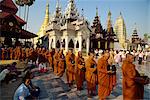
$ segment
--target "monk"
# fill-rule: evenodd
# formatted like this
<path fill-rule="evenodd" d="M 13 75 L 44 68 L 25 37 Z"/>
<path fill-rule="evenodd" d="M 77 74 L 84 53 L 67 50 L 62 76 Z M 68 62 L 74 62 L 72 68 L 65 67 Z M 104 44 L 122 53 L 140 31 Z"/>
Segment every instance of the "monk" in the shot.
<path fill-rule="evenodd" d="M 29 54 L 29 48 L 26 48 L 25 51 L 26 57 L 28 60 Z"/>
<path fill-rule="evenodd" d="M 46 57 L 48 61 L 50 69 L 52 69 L 52 55 L 51 54 L 52 50 L 50 50 L 46 55 Z"/>
<path fill-rule="evenodd" d="M 65 57 L 63 53 L 63 49 L 62 51 L 61 49 L 58 55 L 58 61 L 59 59 L 58 64 L 58 71 L 57 76 L 62 77 L 64 72 L 65 72 Z"/>
<path fill-rule="evenodd" d="M 75 76 L 76 80 L 77 90 L 82 90 L 83 89 L 82 86 L 83 88 L 83 84 L 85 77 L 85 70 L 86 72 L 85 66 L 85 62 L 83 57 L 82 56 L 82 52 L 80 51 L 79 50 L 78 55 L 76 58 L 76 71 Z"/>
<path fill-rule="evenodd" d="M 97 68 L 98 72 L 98 95 L 100 99 L 101 100 L 105 100 L 107 96 L 109 96 L 112 90 L 115 85 L 116 80 L 113 80 L 113 76 L 115 76 L 114 74 L 116 73 L 111 70 L 110 71 L 106 70 L 109 68 L 107 68 L 109 64 L 108 65 L 108 60 L 110 56 L 111 55 L 107 52 L 105 52 L 102 58 L 99 59 L 98 62 Z"/>
<path fill-rule="evenodd" d="M 17 60 L 19 60 L 21 56 L 21 48 L 18 46 L 16 49 Z"/>
<path fill-rule="evenodd" d="M 58 55 L 58 51 L 56 49 L 54 56 L 54 63 L 53 61 L 54 65 L 54 74 L 57 75 L 58 71 L 58 60 L 59 62 Z"/>
<path fill-rule="evenodd" d="M 10 60 L 13 60 L 13 50 L 12 46 L 9 50 L 10 54 Z"/>
<path fill-rule="evenodd" d="M 92 53 L 90 53 L 90 55 L 87 59 L 85 63 L 86 69 L 86 79 L 87 83 L 88 97 L 95 96 L 96 94 L 96 88 L 97 76 L 97 72 L 96 63 L 94 59 L 94 54 Z"/>
<path fill-rule="evenodd" d="M 66 74 L 67 78 L 67 82 L 70 88 L 72 86 L 74 81 L 75 81 L 75 56 L 73 52 L 73 50 L 69 50 L 69 51 L 66 57 L 66 67 L 67 69 Z"/>
<path fill-rule="evenodd" d="M 141 77 L 138 71 L 137 71 L 134 64 L 133 65 L 134 60 L 134 56 L 131 54 L 127 54 L 127 58 L 124 61 L 122 67 L 122 72 L 123 78 L 122 82 L 123 88 L 123 99 L 126 100 L 142 100 L 144 95 L 144 85 L 149 83 L 149 78 L 145 78 L 145 79 Z"/>
<path fill-rule="evenodd" d="M 5 48 L 2 48 L 2 60 L 5 60 Z"/>

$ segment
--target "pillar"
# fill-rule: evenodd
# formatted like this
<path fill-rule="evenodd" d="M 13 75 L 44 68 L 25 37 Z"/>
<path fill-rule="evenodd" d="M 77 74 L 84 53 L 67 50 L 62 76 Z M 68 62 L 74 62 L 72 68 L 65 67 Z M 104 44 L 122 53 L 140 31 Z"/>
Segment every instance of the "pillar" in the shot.
<path fill-rule="evenodd" d="M 89 51 L 90 47 L 89 49 L 90 43 L 90 41 L 89 36 L 86 41 L 86 52 L 88 56 Z"/>
<path fill-rule="evenodd" d="M 67 35 L 65 38 L 65 51 L 68 52 L 68 39 L 69 39 Z"/>
<path fill-rule="evenodd" d="M 79 43 L 79 47 L 78 51 L 81 51 L 82 49 L 82 36 L 80 36 L 78 37 Z"/>
<path fill-rule="evenodd" d="M 52 47 L 55 48 L 56 48 L 56 36 L 53 37 L 53 42 Z"/>

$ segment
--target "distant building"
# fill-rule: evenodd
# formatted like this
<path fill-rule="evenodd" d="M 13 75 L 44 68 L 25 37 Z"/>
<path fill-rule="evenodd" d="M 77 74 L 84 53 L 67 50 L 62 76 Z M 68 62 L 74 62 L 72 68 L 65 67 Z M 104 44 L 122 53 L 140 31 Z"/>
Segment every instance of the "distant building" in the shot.
<path fill-rule="evenodd" d="M 94 19 L 93 24 L 91 27 L 92 28 L 92 32 L 90 40 L 90 48 L 93 49 L 103 49 L 101 50 L 110 49 L 114 49 L 114 43 L 117 42 L 118 42 L 118 40 L 115 34 L 114 33 L 111 20 L 111 14 L 110 10 L 108 13 L 107 24 L 107 28 L 106 30 L 102 28 L 102 27 L 99 16 L 98 15 L 98 8 L 96 8 L 96 15 Z"/>
<path fill-rule="evenodd" d="M 126 26 L 123 18 L 121 12 L 120 15 L 117 19 L 114 26 L 115 35 L 116 33 L 118 40 L 119 38 L 119 42 L 120 44 L 122 49 L 126 49 L 126 33 L 127 35 L 126 30 Z"/>

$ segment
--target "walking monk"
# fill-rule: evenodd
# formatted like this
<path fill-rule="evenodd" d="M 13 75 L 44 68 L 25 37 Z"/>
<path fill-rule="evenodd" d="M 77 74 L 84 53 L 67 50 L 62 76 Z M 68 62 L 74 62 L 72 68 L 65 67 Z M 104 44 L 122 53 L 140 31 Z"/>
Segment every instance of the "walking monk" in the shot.
<path fill-rule="evenodd" d="M 127 58 L 124 61 L 122 66 L 123 82 L 122 81 L 123 87 L 123 99 L 126 100 L 139 100 L 143 99 L 144 93 L 144 85 L 149 83 L 149 78 L 147 77 L 144 78 L 143 76 L 143 79 L 135 68 L 135 66 L 132 62 L 134 61 L 134 56 L 130 54 L 127 54 Z"/>
<path fill-rule="evenodd" d="M 75 76 L 76 80 L 77 90 L 81 90 L 84 88 L 82 88 L 85 77 L 85 70 L 86 72 L 85 66 L 85 62 L 83 57 L 82 56 L 82 51 L 81 53 L 79 50 L 78 55 L 76 58 L 76 71 Z"/>
<path fill-rule="evenodd" d="M 97 76 L 97 72 L 96 63 L 94 59 L 94 54 L 92 53 L 90 53 L 90 55 L 86 61 L 85 63 L 86 69 L 86 79 L 87 83 L 88 97 L 90 97 L 96 95 L 96 88 Z"/>
<path fill-rule="evenodd" d="M 107 96 L 109 96 L 112 90 L 115 85 L 114 81 L 115 81 L 117 80 L 112 81 L 114 74 L 114 72 L 110 70 L 111 71 L 107 71 L 108 67 L 109 63 L 108 65 L 108 60 L 110 56 L 110 54 L 106 52 L 103 56 L 103 57 L 98 60 L 97 71 L 98 69 L 98 95 L 100 99 L 101 100 L 105 100 Z"/>
<path fill-rule="evenodd" d="M 57 76 L 62 77 L 64 72 L 65 72 L 65 57 L 63 53 L 63 49 L 62 51 L 61 49 L 58 55 L 58 61 L 59 59 L 58 66 L 58 71 Z"/>
<path fill-rule="evenodd" d="M 66 57 L 66 63 L 67 67 L 66 65 L 67 69 L 66 73 L 67 79 L 67 81 L 70 88 L 72 86 L 74 81 L 75 81 L 75 55 L 73 54 L 73 50 L 69 50 L 68 55 Z"/>

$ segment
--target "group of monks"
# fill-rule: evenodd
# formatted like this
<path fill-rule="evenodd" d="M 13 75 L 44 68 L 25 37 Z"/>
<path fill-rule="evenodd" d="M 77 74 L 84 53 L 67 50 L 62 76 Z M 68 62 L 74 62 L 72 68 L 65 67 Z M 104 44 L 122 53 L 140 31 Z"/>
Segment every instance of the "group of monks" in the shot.
<path fill-rule="evenodd" d="M 67 80 L 67 83 L 71 88 L 75 83 L 79 91 L 83 89 L 83 84 L 86 80 L 87 85 L 88 97 L 91 97 L 96 95 L 96 87 L 98 84 L 98 95 L 100 99 L 100 100 L 104 100 L 109 96 L 113 89 L 116 85 L 116 70 L 111 70 L 110 66 L 112 66 L 112 62 L 109 60 L 113 58 L 111 54 L 107 51 L 97 60 L 99 61 L 95 61 L 94 54 L 95 53 L 90 52 L 85 60 L 84 58 L 81 51 L 79 51 L 77 55 L 74 54 L 72 49 L 67 52 L 66 51 L 66 55 L 64 55 L 63 50 L 57 50 L 51 49 L 53 50 L 48 50 L 44 48 L 38 48 L 34 49 L 32 48 L 28 48 L 24 49 L 19 47 L 14 48 L 16 49 L 9 48 L 10 55 L 10 59 L 30 59 L 34 62 L 36 62 L 38 58 L 38 63 L 45 62 L 43 63 L 48 62 L 51 69 L 53 69 L 54 74 L 60 77 L 62 77 L 65 72 Z M 126 58 L 123 62 L 122 68 L 123 80 L 122 85 L 123 83 L 123 96 L 124 100 L 130 100 L 141 99 L 143 98 L 144 90 L 144 85 L 149 83 L 149 80 L 144 80 L 140 75 L 136 69 L 134 64 L 132 64 L 134 58 L 132 54 L 127 54 Z M 2 52 L 2 59 L 4 59 L 3 54 Z"/>
<path fill-rule="evenodd" d="M 13 47 L 5 48 L 1 48 L 1 53 L 0 51 L 1 57 L 0 56 L 1 60 L 24 60 L 30 56 L 31 56 L 34 49 L 32 48 L 22 48 L 19 46 L 18 46 L 14 48 Z"/>

